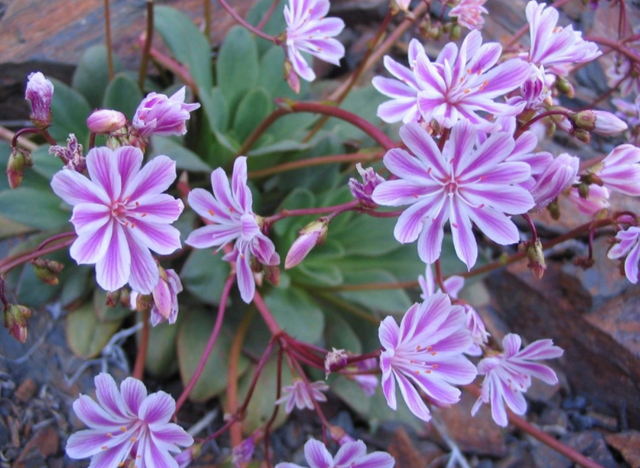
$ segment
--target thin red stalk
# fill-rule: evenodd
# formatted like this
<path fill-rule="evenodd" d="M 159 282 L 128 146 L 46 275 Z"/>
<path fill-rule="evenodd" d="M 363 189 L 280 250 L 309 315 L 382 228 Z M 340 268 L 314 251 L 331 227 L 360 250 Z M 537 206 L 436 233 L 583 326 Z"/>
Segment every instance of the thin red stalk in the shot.
<path fill-rule="evenodd" d="M 151 51 L 154 27 L 154 5 L 153 0 L 146 0 L 146 9 L 147 13 L 146 30 L 145 40 L 139 69 L 138 84 L 140 90 L 144 90 L 144 85 L 147 69 L 147 67 Z"/>
<path fill-rule="evenodd" d="M 315 113 L 338 118 L 347 122 L 357 127 L 374 139 L 386 150 L 396 147 L 396 144 L 379 129 L 374 125 L 361 117 L 348 111 L 324 104 L 312 102 L 298 102 L 280 99 L 276 99 L 276 103 L 281 105 L 262 121 L 255 130 L 251 133 L 235 156 L 245 155 L 262 135 L 276 120 L 285 115 L 293 113 Z"/>
<path fill-rule="evenodd" d="M 321 354 L 326 355 L 329 351 L 319 346 L 314 345 L 309 343 L 300 342 L 293 338 L 288 335 L 283 336 L 290 345 L 299 347 L 314 351 Z"/>
<path fill-rule="evenodd" d="M 520 127 L 517 131 L 515 135 L 516 138 L 523 134 L 526 131 L 536 122 L 550 116 L 556 115 L 560 115 L 564 116 L 570 120 L 571 115 L 569 111 L 556 109 L 544 112 L 535 116 L 530 120 Z"/>
<path fill-rule="evenodd" d="M 104 0 L 105 16 L 105 33 L 106 39 L 107 59 L 109 78 L 109 80 L 113 80 L 115 74 L 114 69 L 112 50 L 111 24 L 110 17 L 110 0 Z"/>
<path fill-rule="evenodd" d="M 262 31 L 272 16 L 279 2 L 279 0 L 273 0 L 273 1 L 270 7 L 258 24 L 256 28 L 261 31 Z"/>
<path fill-rule="evenodd" d="M 267 464 L 268 468 L 271 468 L 269 453 L 269 435 L 270 429 L 274 422 L 276 418 L 279 411 L 280 405 L 274 405 L 274 409 L 272 414 L 269 420 L 265 426 L 265 435 L 264 439 L 265 453 L 265 460 Z M 282 378 L 282 367 L 283 355 L 284 351 L 281 344 L 278 351 L 277 374 L 277 381 L 276 396 L 275 401 L 279 400 L 281 396 Z"/>
<path fill-rule="evenodd" d="M 263 219 L 265 224 L 270 227 L 276 222 L 289 217 L 299 216 L 327 214 L 339 213 L 344 211 L 358 208 L 361 204 L 357 199 L 343 204 L 317 208 L 310 208 L 291 210 L 282 209 L 280 213 Z"/>
<path fill-rule="evenodd" d="M 242 320 L 235 334 L 229 353 L 228 379 L 227 388 L 227 412 L 232 414 L 237 410 L 238 404 L 238 366 L 243 344 L 250 325 L 253 314 L 251 309 Z M 230 434 L 231 442 L 231 446 L 235 447 L 242 442 L 242 436 L 241 427 L 238 425 L 231 427 Z"/>
<path fill-rule="evenodd" d="M 413 288 L 419 286 L 418 281 L 404 281 L 406 282 L 386 283 L 372 283 L 352 285 L 346 285 L 322 288 L 324 291 L 353 291 L 376 290 Z M 609 219 L 605 219 L 586 223 L 562 235 L 543 243 L 542 248 L 546 250 L 555 246 L 569 239 L 575 238 L 589 232 L 590 229 L 598 229 L 613 224 L 613 220 Z M 466 278 L 480 275 L 492 271 L 520 260 L 526 257 L 526 252 L 518 252 L 511 255 L 505 260 L 497 260 L 480 267 L 467 271 L 456 273 L 455 276 L 461 276 Z"/>
<path fill-rule="evenodd" d="M 217 0 L 220 4 L 239 24 L 258 36 L 271 42 L 277 45 L 280 45 L 281 41 L 275 37 L 267 34 L 260 30 L 256 28 L 247 22 L 240 16 L 237 13 L 232 7 L 227 4 L 225 0 Z"/>
<path fill-rule="evenodd" d="M 326 432 L 324 428 L 329 429 L 331 426 L 327 420 L 319 404 L 315 399 L 316 398 L 311 398 L 314 406 L 315 411 L 323 425 L 323 439 L 325 445 L 327 445 Z M 303 381 L 307 388 L 310 388 L 310 382 L 303 370 L 301 364 L 296 360 L 294 360 L 294 364 L 298 372 L 298 374 Z"/>
<path fill-rule="evenodd" d="M 211 0 L 203 0 L 204 2 L 204 7 L 205 29 L 205 35 L 208 41 L 211 41 Z"/>
<path fill-rule="evenodd" d="M 378 359 L 382 351 L 380 349 L 367 353 L 358 355 L 347 358 L 347 364 L 351 364 L 369 359 L 374 358 Z"/>
<path fill-rule="evenodd" d="M 35 151 L 39 146 L 24 137 L 15 137 L 16 133 L 13 132 L 5 127 L 0 126 L 0 139 L 11 142 L 11 147 L 15 147 L 18 143 L 21 147 L 30 151 Z"/>
<path fill-rule="evenodd" d="M 186 400 L 196 384 L 203 371 L 209 356 L 212 352 L 222 325 L 223 319 L 225 314 L 227 301 L 231 288 L 235 281 L 235 276 L 232 275 L 227 279 L 223 288 L 222 294 L 219 305 L 217 318 L 211 335 L 207 344 L 204 352 L 192 377 L 180 396 L 176 404 L 176 408 L 174 413 L 174 417 L 176 416 L 179 410 Z"/>
<path fill-rule="evenodd" d="M 291 357 L 295 358 L 295 360 L 303 363 L 311 367 L 318 369 L 324 369 L 324 366 L 315 362 L 307 357 L 299 353 L 298 350 L 294 349 L 295 348 L 290 348 L 288 352 Z"/>
<path fill-rule="evenodd" d="M 234 416 L 225 423 L 222 427 L 212 434 L 202 439 L 196 439 L 196 442 L 201 443 L 211 440 L 215 439 L 227 431 L 234 424 L 238 421 L 238 417 Z"/>
<path fill-rule="evenodd" d="M 440 257 L 435 262 L 436 281 L 442 292 L 443 292 L 448 295 L 447 289 L 444 283 L 441 267 Z"/>
<path fill-rule="evenodd" d="M 144 371 L 149 344 L 150 329 L 150 325 L 149 321 L 150 317 L 150 309 L 147 309 L 142 312 L 142 323 L 143 325 L 141 339 L 133 371 L 133 377 L 139 380 L 143 379 Z"/>
<path fill-rule="evenodd" d="M 523 418 L 514 414 L 511 410 L 507 408 L 507 415 L 510 423 L 547 445 L 576 463 L 586 468 L 603 468 L 601 465 L 590 459 L 546 433 L 537 428 Z M 480 397 L 480 389 L 475 385 L 469 385 L 462 387 L 477 397 Z"/>
<path fill-rule="evenodd" d="M 532 238 L 533 242 L 537 242 L 538 238 L 537 230 L 533 221 L 530 216 L 526 213 L 522 215 L 522 216 L 528 224 L 531 230 L 532 234 Z"/>
<path fill-rule="evenodd" d="M 605 37 L 595 36 L 588 36 L 584 38 L 586 40 L 594 42 L 610 48 L 626 56 L 631 60 L 637 63 L 640 63 L 640 56 L 630 49 L 620 44 L 619 41 L 611 39 Z"/>
<path fill-rule="evenodd" d="M 75 237 L 59 243 L 39 250 L 35 250 L 3 259 L 0 263 L 0 274 L 4 275 L 16 267 L 26 263 L 31 260 L 39 257 L 62 249 L 72 244 L 76 239 Z"/>
<path fill-rule="evenodd" d="M 334 163 L 359 162 L 372 161 L 381 157 L 383 153 L 357 153 L 353 154 L 349 154 L 325 156 L 311 158 L 285 163 L 265 169 L 248 172 L 248 178 L 258 178 L 308 167 Z"/>
<path fill-rule="evenodd" d="M 276 336 L 280 334 L 281 330 L 275 319 L 264 302 L 259 292 L 256 290 L 253 301 L 261 315 L 272 335 L 272 336 Z"/>
<path fill-rule="evenodd" d="M 274 345 L 277 339 L 276 337 L 272 337 L 259 362 L 257 366 L 251 382 L 249 389 L 242 406 L 238 410 L 238 414 L 241 418 L 246 411 L 251 399 L 259 378 L 262 371 L 270 355 Z"/>
<path fill-rule="evenodd" d="M 305 347 L 302 343 L 290 340 L 287 340 L 290 349 L 296 352 L 298 355 L 306 357 L 309 360 L 317 364 L 322 365 L 324 362 L 324 356 L 326 356 L 327 352 L 322 353 L 322 357 L 317 355 L 312 351 Z"/>
<path fill-rule="evenodd" d="M 400 216 L 403 212 L 405 210 L 400 210 L 389 212 L 380 212 L 372 210 L 362 210 L 361 212 L 364 214 L 374 217 L 383 218 L 396 217 Z"/>
<path fill-rule="evenodd" d="M 11 139 L 11 147 L 14 148 L 17 146 L 18 141 L 23 135 L 30 134 L 41 134 L 41 130 L 37 128 L 33 127 L 26 127 L 28 128 L 23 128 L 14 133 Z M 28 148 L 32 151 L 37 149 L 37 144 L 34 149 Z"/>
<path fill-rule="evenodd" d="M 69 231 L 67 232 L 61 233 L 44 240 L 38 247 L 36 250 L 40 250 L 42 249 L 47 245 L 54 242 L 67 237 L 75 236 L 75 232 L 73 231 Z"/>
<path fill-rule="evenodd" d="M 178 76 L 183 83 L 188 86 L 196 97 L 198 94 L 198 90 L 196 85 L 188 70 L 178 62 L 172 58 L 165 55 L 155 48 L 151 47 L 150 52 L 150 57 L 159 65 L 173 73 L 174 75 Z"/>

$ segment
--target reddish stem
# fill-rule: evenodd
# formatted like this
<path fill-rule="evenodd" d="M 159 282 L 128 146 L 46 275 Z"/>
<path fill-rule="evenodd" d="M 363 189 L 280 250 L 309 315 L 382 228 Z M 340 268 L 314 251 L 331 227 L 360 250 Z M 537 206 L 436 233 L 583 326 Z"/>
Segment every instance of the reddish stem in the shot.
<path fill-rule="evenodd" d="M 298 216 L 329 214 L 332 218 L 336 215 L 345 211 L 356 209 L 360 207 L 360 203 L 357 199 L 343 204 L 317 208 L 310 208 L 290 210 L 283 209 L 281 212 L 270 217 L 264 218 L 265 225 L 270 227 L 276 222 L 289 217 Z"/>
<path fill-rule="evenodd" d="M 279 3 L 279 0 L 273 0 L 273 1 L 270 7 L 258 24 L 256 28 L 261 31 L 262 31 L 272 16 L 275 10 Z"/>
<path fill-rule="evenodd" d="M 640 56 L 632 50 L 620 44 L 620 42 L 616 40 L 610 39 L 605 37 L 595 36 L 589 36 L 585 37 L 585 41 L 586 40 L 594 42 L 610 48 L 627 57 L 631 60 L 637 63 L 640 63 Z"/>
<path fill-rule="evenodd" d="M 269 453 L 269 435 L 270 429 L 274 422 L 276 418 L 279 411 L 280 405 L 274 405 L 274 409 L 272 414 L 269 420 L 265 426 L 265 435 L 264 439 L 265 453 L 265 458 L 268 468 L 271 468 Z M 277 373 L 277 381 L 276 396 L 275 401 L 281 398 L 282 376 L 282 364 L 284 351 L 282 345 L 281 345 L 278 352 Z"/>
<path fill-rule="evenodd" d="M 196 97 L 198 94 L 198 89 L 188 70 L 174 59 L 164 54 L 155 48 L 151 47 L 149 52 L 150 56 L 157 64 L 173 73 L 174 75 L 178 76 L 183 83 L 188 86 Z"/>
<path fill-rule="evenodd" d="M 72 244 L 76 239 L 75 237 L 71 239 L 68 239 L 62 242 L 39 250 L 38 249 L 25 253 L 6 258 L 0 261 L 0 274 L 4 275 L 16 267 L 28 262 L 28 261 L 59 250 L 64 248 Z"/>
<path fill-rule="evenodd" d="M 325 156 L 311 158 L 285 163 L 265 169 L 248 172 L 248 178 L 258 178 L 303 168 L 335 163 L 347 163 L 371 161 L 382 157 L 382 153 L 357 153 L 353 154 L 349 154 Z"/>
<path fill-rule="evenodd" d="M 259 292 L 256 290 L 253 300 L 254 303 L 261 315 L 273 337 L 281 334 L 281 330 L 275 319 L 264 302 Z"/>
<path fill-rule="evenodd" d="M 240 16 L 237 13 L 232 7 L 227 4 L 225 0 L 218 0 L 221 6 L 242 26 L 258 36 L 269 41 L 274 43 L 276 45 L 280 45 L 281 41 L 277 38 L 273 36 L 267 34 L 247 22 Z"/>
<path fill-rule="evenodd" d="M 202 373 L 215 344 L 222 325 L 223 319 L 225 314 L 227 301 L 231 288 L 235 281 L 235 275 L 231 275 L 226 281 L 223 289 L 218 310 L 218 314 L 216 320 L 212 333 L 207 344 L 204 352 L 192 377 L 180 396 L 176 404 L 176 408 L 174 414 L 175 418 L 179 410 L 186 400 L 196 384 Z"/>
<path fill-rule="evenodd" d="M 139 380 L 142 380 L 144 373 L 145 364 L 149 345 L 150 327 L 149 318 L 150 320 L 150 309 L 147 309 L 142 312 L 142 324 L 143 324 L 141 340 L 136 359 L 133 372 L 133 377 Z"/>
<path fill-rule="evenodd" d="M 139 69 L 138 84 L 140 90 L 144 90 L 144 85 L 149 57 L 150 57 L 154 26 L 154 7 L 153 0 L 147 0 L 146 7 L 147 13 L 146 32 L 142 56 Z"/>
<path fill-rule="evenodd" d="M 229 354 L 228 380 L 227 389 L 227 412 L 232 414 L 237 410 L 238 404 L 238 370 L 239 360 L 243 344 L 253 315 L 252 310 L 245 315 L 238 328 L 234 337 Z M 241 443 L 242 439 L 241 426 L 232 426 L 230 432 L 231 444 L 233 448 Z"/>
<path fill-rule="evenodd" d="M 530 120 L 520 127 L 515 134 L 515 139 L 521 135 L 531 127 L 536 122 L 550 116 L 556 115 L 560 115 L 564 116 L 568 119 L 570 119 L 571 115 L 569 111 L 556 109 L 544 112 L 535 116 Z"/>
<path fill-rule="evenodd" d="M 112 52 L 111 24 L 110 17 L 110 0 L 104 0 L 105 16 L 105 32 L 107 55 L 107 61 L 109 77 L 109 81 L 113 80 L 115 74 L 114 72 L 114 68 Z"/>

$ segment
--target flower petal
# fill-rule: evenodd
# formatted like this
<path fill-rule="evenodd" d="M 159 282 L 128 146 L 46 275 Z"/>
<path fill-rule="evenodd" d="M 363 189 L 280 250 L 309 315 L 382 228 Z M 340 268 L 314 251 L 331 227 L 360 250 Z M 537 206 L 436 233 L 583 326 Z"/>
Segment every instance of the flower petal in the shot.
<path fill-rule="evenodd" d="M 110 221 L 100 227 L 94 232 L 83 232 L 73 244 L 70 249 L 70 256 L 79 264 L 92 264 L 96 263 L 103 258 L 106 254 L 113 236 L 114 222 Z"/>
<path fill-rule="evenodd" d="M 131 269 L 129 283 L 133 290 L 142 294 L 151 294 L 153 290 L 156 286 L 159 280 L 159 272 L 158 267 L 149 249 L 128 230 L 126 233 L 131 259 Z"/>
<path fill-rule="evenodd" d="M 305 458 L 311 468 L 333 468 L 333 459 L 324 445 L 324 444 L 316 440 L 312 439 L 305 444 L 304 448 Z"/>
<path fill-rule="evenodd" d="M 86 177 L 73 170 L 63 169 L 54 175 L 51 182 L 51 186 L 55 194 L 57 195 L 70 205 L 74 206 L 81 203 L 89 203 L 110 205 L 110 200 L 105 191 Z"/>
<path fill-rule="evenodd" d="M 139 199 L 145 195 L 152 194 L 158 194 L 166 191 L 176 178 L 176 166 L 175 161 L 164 155 L 160 155 L 155 157 L 150 161 L 137 173 L 124 190 L 124 197 L 134 201 Z"/>
<path fill-rule="evenodd" d="M 148 396 L 142 403 L 139 410 L 139 418 L 149 424 L 155 424 L 159 423 L 163 424 L 168 423 L 175 410 L 175 400 L 168 394 L 162 391 L 159 391 Z"/>
<path fill-rule="evenodd" d="M 98 285 L 107 291 L 115 291 L 125 285 L 129 280 L 131 269 L 131 255 L 124 229 L 120 224 L 114 222 L 113 232 L 105 255 L 96 264 L 96 278 Z"/>
<path fill-rule="evenodd" d="M 121 193 L 122 185 L 122 181 L 118 172 L 118 164 L 113 152 L 108 147 L 98 147 L 90 150 L 86 157 L 87 171 L 92 182 L 103 189 L 110 200 L 114 200 L 118 199 Z"/>

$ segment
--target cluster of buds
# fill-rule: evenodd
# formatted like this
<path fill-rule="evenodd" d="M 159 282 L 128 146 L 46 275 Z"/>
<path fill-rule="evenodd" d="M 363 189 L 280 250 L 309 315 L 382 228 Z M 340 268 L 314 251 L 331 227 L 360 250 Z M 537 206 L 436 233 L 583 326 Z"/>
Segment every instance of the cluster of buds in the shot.
<path fill-rule="evenodd" d="M 542 278 L 546 269 L 546 263 L 541 240 L 536 238 L 535 240 L 524 242 L 519 245 L 519 249 L 521 252 L 525 252 L 528 260 L 527 266 L 538 279 Z"/>
<path fill-rule="evenodd" d="M 2 314 L 4 327 L 8 329 L 11 335 L 21 343 L 25 343 L 27 339 L 28 326 L 27 319 L 31 317 L 31 310 L 25 306 L 16 304 L 12 304 L 6 303 L 3 307 Z"/>
<path fill-rule="evenodd" d="M 45 283 L 51 285 L 59 285 L 59 280 L 58 276 L 65 266 L 61 263 L 53 260 L 49 260 L 40 258 L 36 258 L 31 261 L 37 277 Z"/>
<path fill-rule="evenodd" d="M 33 162 L 31 154 L 29 151 L 18 147 L 13 147 L 8 162 L 6 172 L 9 184 L 12 189 L 18 188 L 22 182 L 24 174 L 26 169 L 33 166 Z"/>

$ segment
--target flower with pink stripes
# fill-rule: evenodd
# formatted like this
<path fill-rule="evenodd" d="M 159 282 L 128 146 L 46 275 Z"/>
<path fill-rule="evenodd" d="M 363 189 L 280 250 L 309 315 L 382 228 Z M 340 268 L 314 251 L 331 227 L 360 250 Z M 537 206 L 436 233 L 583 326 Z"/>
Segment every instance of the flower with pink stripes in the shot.
<path fill-rule="evenodd" d="M 316 75 L 312 68 L 305 60 L 301 52 L 306 52 L 324 61 L 339 66 L 340 59 L 344 56 L 345 52 L 344 46 L 334 37 L 341 33 L 345 25 L 343 20 L 339 18 L 326 18 L 330 5 L 329 0 L 289 0 L 288 5 L 284 7 L 284 14 L 287 25 L 286 32 L 286 46 L 287 56 L 296 75 L 307 81 L 315 81 Z"/>
<path fill-rule="evenodd" d="M 418 123 L 408 123 L 400 129 L 400 136 L 412 154 L 400 148 L 389 150 L 384 158 L 384 164 L 398 179 L 385 182 L 376 187 L 372 199 L 380 205 L 389 206 L 411 205 L 400 216 L 394 230 L 395 238 L 402 243 L 418 242 L 418 254 L 425 263 L 433 263 L 440 257 L 445 223 L 450 222 L 455 250 L 458 256 L 470 269 L 476 263 L 478 250 L 472 227 L 472 222 L 491 239 L 502 245 L 519 243 L 519 231 L 508 215 L 525 213 L 535 205 L 533 199 L 527 190 L 516 185 L 530 177 L 531 170 L 528 163 L 505 161 L 513 152 L 515 145 L 512 135 L 506 132 L 498 132 L 490 135 L 480 144 L 478 140 L 478 132 L 470 122 L 462 121 L 452 128 L 451 134 L 442 151 L 430 135 Z"/>
<path fill-rule="evenodd" d="M 132 124 L 134 129 L 143 137 L 148 137 L 152 135 L 164 136 L 179 135 L 183 135 L 187 132 L 186 125 L 186 121 L 190 119 L 190 113 L 200 107 L 200 103 L 195 103 L 189 104 L 184 102 L 185 100 L 186 87 L 184 86 L 169 97 L 163 94 L 153 92 L 148 94 L 139 105 L 134 115 Z"/>
<path fill-rule="evenodd" d="M 294 406 L 300 410 L 307 409 L 314 410 L 314 400 L 318 402 L 327 402 L 326 396 L 322 392 L 328 391 L 329 387 L 323 382 L 319 381 L 307 384 L 301 380 L 296 378 L 291 386 L 287 386 L 283 387 L 283 396 L 275 402 L 276 406 L 284 402 L 287 415 L 293 411 Z"/>
<path fill-rule="evenodd" d="M 235 160 L 231 186 L 223 169 L 219 168 L 212 172 L 211 179 L 213 194 L 203 189 L 196 188 L 188 194 L 188 204 L 209 224 L 192 232 L 186 241 L 188 245 L 200 249 L 215 247 L 221 247 L 235 240 L 233 250 L 222 258 L 226 261 L 235 262 L 238 285 L 243 300 L 247 303 L 252 302 L 255 292 L 255 281 L 250 261 L 254 256 L 262 265 L 278 265 L 281 260 L 272 241 L 260 231 L 262 219 L 252 212 L 252 195 L 247 183 L 247 168 L 246 157 L 242 156 Z"/>
<path fill-rule="evenodd" d="M 457 23 L 471 30 L 481 29 L 484 23 L 483 14 L 489 14 L 488 10 L 483 6 L 486 2 L 486 0 L 461 0 L 458 4 L 449 11 L 449 16 L 457 18 Z"/>
<path fill-rule="evenodd" d="M 51 183 L 54 192 L 66 202 L 74 207 L 71 220 L 78 235 L 70 250 L 71 257 L 79 264 L 96 264 L 96 277 L 98 285 L 108 291 L 114 291 L 129 283 L 132 289 L 143 294 L 151 294 L 159 281 L 159 269 L 150 251 L 166 256 L 181 247 L 179 230 L 169 225 L 177 220 L 183 209 L 182 201 L 164 193 L 176 178 L 176 163 L 166 156 L 156 156 L 142 168 L 143 155 L 139 148 L 125 146 L 113 151 L 107 147 L 94 148 L 87 154 L 86 163 L 89 179 L 74 170 L 64 169 L 55 174 Z"/>
<path fill-rule="evenodd" d="M 304 454 L 307 462 L 311 468 L 393 468 L 396 462 L 388 453 L 379 451 L 368 454 L 366 452 L 366 445 L 361 440 L 344 443 L 333 458 L 323 443 L 317 440 L 311 439 L 304 445 Z M 299 465 L 291 463 L 278 463 L 275 468 L 304 468 Z"/>
<path fill-rule="evenodd" d="M 443 48 L 435 62 L 431 62 L 424 52 L 417 53 L 414 71 L 416 80 L 420 89 L 417 95 L 417 106 L 422 117 L 427 123 L 434 119 L 445 128 L 450 128 L 461 119 L 485 128 L 491 127 L 491 123 L 479 116 L 477 111 L 500 116 L 517 115 L 524 107 L 524 103 L 514 105 L 504 102 L 497 102 L 496 99 L 521 86 L 530 75 L 529 64 L 519 59 L 511 59 L 496 65 L 502 53 L 502 46 L 498 43 L 484 43 L 480 31 L 474 30 L 467 35 L 459 50 L 455 43 L 449 43 Z"/>
<path fill-rule="evenodd" d="M 594 174 L 603 182 L 605 187 L 624 194 L 632 196 L 640 196 L 640 149 L 630 144 L 624 144 L 617 147 L 606 156 L 595 168 Z"/>
<path fill-rule="evenodd" d="M 609 259 L 616 259 L 625 257 L 624 268 L 626 277 L 634 284 L 638 282 L 640 258 L 640 228 L 635 226 L 630 226 L 628 229 L 619 231 L 616 235 L 616 239 L 617 243 L 609 250 L 608 255 Z"/>
<path fill-rule="evenodd" d="M 523 395 L 531 385 L 531 378 L 535 377 L 550 385 L 555 385 L 559 381 L 554 371 L 548 366 L 534 362 L 535 361 L 560 357 L 563 353 L 562 349 L 553 345 L 552 340 L 548 339 L 535 341 L 521 350 L 521 337 L 515 334 L 507 334 L 503 339 L 503 345 L 504 353 L 484 358 L 478 365 L 478 373 L 485 376 L 481 390 L 481 394 L 471 411 L 474 416 L 483 402 L 491 405 L 492 417 L 497 424 L 504 427 L 508 424 L 505 402 L 514 413 L 521 415 L 526 412 L 527 405 Z"/>
<path fill-rule="evenodd" d="M 528 3 L 525 11 L 529 26 L 531 38 L 531 46 L 528 56 L 528 61 L 538 66 L 544 66 L 545 70 L 560 76 L 567 76 L 572 67 L 577 64 L 591 61 L 601 55 L 596 44 L 583 39 L 581 31 L 574 31 L 572 25 L 565 27 L 558 26 L 559 13 L 554 7 L 547 7 L 546 3 L 539 4 L 534 0 Z"/>
<path fill-rule="evenodd" d="M 420 304 L 414 304 L 405 314 L 399 327 L 394 318 L 388 317 L 383 320 L 379 329 L 379 338 L 384 349 L 380 357 L 380 365 L 382 372 L 382 389 L 388 404 L 394 411 L 397 407 L 396 384 L 400 389 L 401 393 L 411 412 L 424 421 L 429 421 L 431 417 L 429 409 L 423 400 L 418 389 L 422 391 L 428 399 L 439 405 L 449 405 L 457 403 L 460 398 L 460 390 L 453 386 L 469 384 L 476 376 L 476 368 L 463 354 L 472 346 L 472 338 L 466 326 L 466 317 L 462 306 L 452 305 L 448 295 L 436 293 Z"/>
<path fill-rule="evenodd" d="M 118 389 L 114 380 L 109 374 L 101 373 L 95 379 L 97 402 L 86 395 L 81 395 L 73 404 L 74 411 L 80 420 L 90 428 L 70 435 L 66 447 L 66 454 L 73 459 L 80 459 L 92 457 L 91 468 L 110 468 L 127 465 L 130 461 L 139 468 L 177 467 L 178 464 L 172 454 L 181 453 L 180 447 L 189 447 L 194 443 L 193 438 L 183 429 L 170 421 L 175 409 L 175 401 L 170 395 L 162 391 L 147 395 L 147 390 L 141 381 L 130 377 L 123 381 Z"/>

